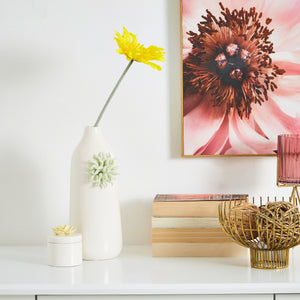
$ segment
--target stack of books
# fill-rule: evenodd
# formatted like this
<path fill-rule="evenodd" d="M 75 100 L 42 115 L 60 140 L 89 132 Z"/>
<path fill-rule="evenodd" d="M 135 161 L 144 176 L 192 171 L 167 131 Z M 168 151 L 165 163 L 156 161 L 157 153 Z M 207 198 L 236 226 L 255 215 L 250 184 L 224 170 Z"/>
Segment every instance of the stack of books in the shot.
<path fill-rule="evenodd" d="M 247 256 L 247 248 L 240 246 L 228 237 L 222 230 L 219 223 L 218 214 L 218 205 L 223 201 L 235 200 L 236 203 L 248 201 L 248 195 L 226 194 L 192 195 L 183 195 L 157 194 L 153 202 L 152 227 L 152 256 L 159 257 L 222 257 Z"/>

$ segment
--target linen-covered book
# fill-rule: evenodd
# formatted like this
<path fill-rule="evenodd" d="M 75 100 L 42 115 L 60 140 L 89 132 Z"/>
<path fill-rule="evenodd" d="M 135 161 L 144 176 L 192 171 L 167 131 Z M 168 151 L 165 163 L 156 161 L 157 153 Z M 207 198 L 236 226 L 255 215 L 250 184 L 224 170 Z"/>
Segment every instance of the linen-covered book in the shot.
<path fill-rule="evenodd" d="M 217 243 L 210 242 L 204 243 L 162 243 L 152 243 L 152 256 L 155 257 L 244 257 L 248 255 L 248 249 L 230 241 L 231 242 Z"/>
<path fill-rule="evenodd" d="M 152 243 L 176 243 L 180 242 L 185 243 L 209 243 L 207 242 L 215 243 L 232 242 L 231 238 L 224 233 L 221 228 L 213 228 L 209 229 L 197 228 L 152 228 Z"/>
<path fill-rule="evenodd" d="M 152 228 L 220 228 L 219 219 L 215 217 L 152 217 Z"/>
<path fill-rule="evenodd" d="M 218 205 L 224 201 L 234 200 L 237 203 L 244 202 L 248 202 L 248 194 L 195 194 L 191 195 L 187 194 L 157 194 L 153 202 L 153 211 L 152 215 L 155 217 L 211 217 L 218 218 Z"/>

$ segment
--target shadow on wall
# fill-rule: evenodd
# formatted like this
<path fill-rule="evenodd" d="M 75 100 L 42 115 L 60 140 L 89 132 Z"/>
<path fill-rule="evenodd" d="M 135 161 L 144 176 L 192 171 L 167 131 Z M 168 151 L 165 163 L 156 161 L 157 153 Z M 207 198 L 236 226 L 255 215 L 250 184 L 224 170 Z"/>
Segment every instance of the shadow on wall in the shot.
<path fill-rule="evenodd" d="M 218 157 L 218 160 L 216 160 L 216 168 L 215 181 L 216 185 L 221 192 L 223 190 L 228 191 L 229 187 L 234 190 L 230 193 L 249 193 L 249 187 L 251 187 L 259 185 L 259 177 L 255 174 L 259 175 L 259 171 L 261 167 L 259 162 L 261 161 L 259 157 L 254 157 L 249 159 L 249 157 L 228 157 Z"/>
<path fill-rule="evenodd" d="M 166 4 L 167 20 L 167 43 L 168 47 L 167 58 L 168 76 L 169 74 L 168 83 L 169 99 L 170 145 L 170 158 L 177 158 L 181 157 L 181 87 L 181 64 L 180 19 L 180 0 L 175 1 L 173 0 L 167 0 Z"/>
<path fill-rule="evenodd" d="M 134 199 L 129 202 L 122 203 L 121 212 L 122 219 L 123 241 L 124 244 L 136 244 L 136 240 L 140 244 L 151 244 L 152 213 L 152 199 L 143 199 Z"/>
<path fill-rule="evenodd" d="M 0 216 L 0 226 L 2 230 L 0 232 L 0 244 L 4 245 L 2 241 L 6 241 L 5 244 L 34 244 L 35 242 L 43 232 L 42 228 L 45 221 L 44 215 L 45 215 L 43 199 L 45 198 L 42 193 L 43 187 L 42 177 L 32 160 L 26 156 L 22 150 L 11 145 L 11 147 L 1 147 L 0 154 L 0 201 L 1 205 Z M 2 145 L 7 144 L 3 142 Z"/>
<path fill-rule="evenodd" d="M 216 161 L 215 175 L 214 177 L 215 183 L 219 190 L 224 191 L 224 190 L 231 193 L 246 193 L 250 195 L 268 195 L 274 193 L 280 193 L 285 191 L 279 191 L 276 185 L 276 157 L 269 156 L 269 157 L 260 156 L 244 157 L 224 157 L 219 157 Z"/>

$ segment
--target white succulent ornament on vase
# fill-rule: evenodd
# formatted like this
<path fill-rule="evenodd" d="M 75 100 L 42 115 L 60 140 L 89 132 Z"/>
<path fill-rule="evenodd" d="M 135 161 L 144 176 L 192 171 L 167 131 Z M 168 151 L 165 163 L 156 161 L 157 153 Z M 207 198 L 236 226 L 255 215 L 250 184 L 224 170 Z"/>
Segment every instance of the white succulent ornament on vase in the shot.
<path fill-rule="evenodd" d="M 98 187 L 101 189 L 106 188 L 109 184 L 113 185 L 117 175 L 120 175 L 116 172 L 118 168 L 118 167 L 115 162 L 115 160 L 110 152 L 99 152 L 98 154 L 94 155 L 93 156 L 92 160 L 88 161 L 88 172 L 89 180 L 93 185 L 94 187 Z"/>

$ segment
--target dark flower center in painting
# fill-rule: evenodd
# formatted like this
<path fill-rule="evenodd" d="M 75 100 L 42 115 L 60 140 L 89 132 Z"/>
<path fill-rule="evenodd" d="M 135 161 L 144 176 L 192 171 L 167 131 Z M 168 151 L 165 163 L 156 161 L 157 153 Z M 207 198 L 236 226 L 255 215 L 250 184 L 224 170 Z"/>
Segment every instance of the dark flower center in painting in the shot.
<path fill-rule="evenodd" d="M 251 104 L 256 103 L 261 104 L 268 99 L 268 90 L 274 91 L 277 87 L 275 80 L 278 75 L 282 75 L 285 71 L 272 63 L 270 54 L 274 53 L 273 44 L 269 38 L 273 31 L 268 28 L 271 19 L 267 18 L 264 25 L 261 23 L 262 13 L 258 13 L 254 7 L 248 11 L 243 8 L 239 10 L 235 10 L 231 11 L 220 3 L 222 17 L 217 18 L 207 9 L 207 16 L 202 16 L 203 20 L 198 25 L 198 29 L 199 33 L 189 32 L 189 40 L 193 46 L 192 50 L 183 63 L 184 85 L 184 95 L 195 94 L 210 94 L 214 106 L 218 106 L 225 105 L 227 114 L 232 109 L 236 109 L 241 118 L 244 116 L 249 117 L 251 112 Z"/>
<path fill-rule="evenodd" d="M 211 64 L 209 70 L 218 74 L 226 84 L 236 87 L 240 87 L 242 81 L 247 73 L 247 68 L 250 63 L 250 54 L 246 49 L 242 49 L 236 44 L 232 43 L 224 47 L 217 50 L 217 55 L 214 60 Z"/>

